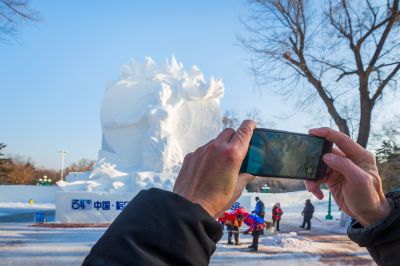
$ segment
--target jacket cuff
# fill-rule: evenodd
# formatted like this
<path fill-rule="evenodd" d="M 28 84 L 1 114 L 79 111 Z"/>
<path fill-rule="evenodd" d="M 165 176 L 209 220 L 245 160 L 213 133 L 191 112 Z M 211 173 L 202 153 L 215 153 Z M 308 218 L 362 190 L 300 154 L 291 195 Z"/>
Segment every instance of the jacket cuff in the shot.
<path fill-rule="evenodd" d="M 210 225 L 207 229 L 208 236 L 212 239 L 215 244 L 222 238 L 223 232 L 221 228 L 220 223 L 205 210 L 200 204 L 194 203 L 183 197 L 175 193 L 156 188 L 152 188 L 148 190 L 148 193 L 158 193 L 166 197 L 170 197 L 174 199 L 180 205 L 179 208 L 180 208 L 188 211 L 192 209 L 194 210 L 190 213 L 191 219 L 198 220 L 198 221 L 203 220 Z M 144 193 L 147 191 L 141 191 Z"/>
<path fill-rule="evenodd" d="M 398 230 L 398 226 L 400 222 L 400 192 L 391 192 L 386 195 L 387 201 L 392 209 L 388 217 L 384 220 L 366 227 L 363 227 L 358 221 L 354 220 L 349 227 L 347 233 L 350 239 L 358 244 L 362 247 L 370 247 L 379 245 L 384 244 L 388 242 L 395 241 L 399 241 L 398 235 L 390 232 L 395 232 Z"/>

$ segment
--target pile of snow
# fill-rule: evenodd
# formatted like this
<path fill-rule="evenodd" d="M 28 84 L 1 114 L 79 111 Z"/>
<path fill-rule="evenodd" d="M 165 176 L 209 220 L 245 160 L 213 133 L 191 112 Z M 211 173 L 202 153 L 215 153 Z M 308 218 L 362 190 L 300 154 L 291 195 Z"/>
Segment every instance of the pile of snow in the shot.
<path fill-rule="evenodd" d="M 188 72 L 172 55 L 172 59 L 159 66 L 150 58 L 146 58 L 144 64 L 134 61 L 122 67 L 122 77 L 106 89 L 101 109 L 102 139 L 102 146 L 99 152 L 99 157 L 93 171 L 84 173 L 72 173 L 66 177 L 66 181 L 61 181 L 57 183 L 64 191 L 97 191 L 127 193 L 154 187 L 171 190 L 178 172 L 182 164 L 184 156 L 217 136 L 221 128 L 220 100 L 224 93 L 224 87 L 221 80 L 212 78 L 207 83 L 198 67 L 193 65 Z"/>
<path fill-rule="evenodd" d="M 304 248 L 310 245 L 311 241 L 308 240 L 303 237 L 299 236 L 298 236 L 296 232 L 291 232 L 287 233 L 280 233 L 274 236 L 267 237 L 262 240 L 263 245 L 271 245 L 284 248 Z"/>

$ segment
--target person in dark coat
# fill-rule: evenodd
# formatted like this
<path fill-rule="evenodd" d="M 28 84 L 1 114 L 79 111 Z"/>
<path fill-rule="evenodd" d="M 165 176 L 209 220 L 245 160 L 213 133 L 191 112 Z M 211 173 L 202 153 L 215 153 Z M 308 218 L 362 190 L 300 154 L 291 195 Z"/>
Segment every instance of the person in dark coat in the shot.
<path fill-rule="evenodd" d="M 278 231 L 280 231 L 280 226 L 279 228 L 281 217 L 283 214 L 283 212 L 280 206 L 280 203 L 276 203 L 273 207 L 272 210 L 272 214 L 273 226 L 277 228 L 275 229 Z"/>
<path fill-rule="evenodd" d="M 311 230 L 311 220 L 313 217 L 314 209 L 315 209 L 310 199 L 307 199 L 305 203 L 305 206 L 302 212 L 303 220 L 303 224 L 299 227 L 304 228 L 307 230 Z M 306 229 L 305 226 L 305 225 L 307 225 Z"/>
<path fill-rule="evenodd" d="M 253 121 L 244 121 L 237 131 L 226 129 L 215 139 L 186 156 L 177 178 L 172 193 L 155 188 L 139 192 L 109 227 L 93 247 L 83 262 L 83 266 L 94 265 L 153 265 L 157 266 L 178 265 L 208 265 L 211 257 L 216 249 L 216 244 L 221 238 L 223 233 L 216 219 L 240 196 L 246 185 L 256 178 L 246 173 L 238 175 L 241 164 L 246 154 L 255 124 Z M 328 128 L 310 129 L 311 134 L 324 138 L 336 144 L 338 148 L 324 155 L 323 159 L 330 169 L 325 178 L 317 182 L 305 181 L 307 189 L 319 199 L 324 197 L 319 185 L 326 183 L 339 207 L 355 219 L 348 231 L 349 238 L 361 246 L 366 247 L 378 265 L 400 265 L 400 192 L 391 193 L 384 195 L 374 156 L 344 134 Z"/>

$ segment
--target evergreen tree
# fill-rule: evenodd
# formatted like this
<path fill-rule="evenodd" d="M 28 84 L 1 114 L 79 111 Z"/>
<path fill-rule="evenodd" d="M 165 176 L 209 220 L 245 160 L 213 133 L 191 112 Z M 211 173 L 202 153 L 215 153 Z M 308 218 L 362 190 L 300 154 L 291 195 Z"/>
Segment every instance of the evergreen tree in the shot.
<path fill-rule="evenodd" d="M 5 148 L 7 146 L 3 143 L 0 143 L 0 181 L 0 182 L 5 178 L 6 180 L 8 176 L 12 171 L 12 162 L 10 158 L 8 158 L 4 157 L 4 155 L 1 151 L 1 150 Z"/>

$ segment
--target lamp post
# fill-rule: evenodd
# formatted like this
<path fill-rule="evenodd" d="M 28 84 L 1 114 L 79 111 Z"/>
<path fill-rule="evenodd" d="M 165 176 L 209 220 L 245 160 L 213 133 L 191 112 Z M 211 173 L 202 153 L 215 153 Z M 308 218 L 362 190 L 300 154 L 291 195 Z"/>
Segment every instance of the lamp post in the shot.
<path fill-rule="evenodd" d="M 326 220 L 333 220 L 333 217 L 331 213 L 332 203 L 332 196 L 330 191 L 329 190 L 328 205 L 328 212 L 326 216 L 325 217 Z M 324 183 L 321 187 L 321 188 L 326 189 L 328 189 L 327 185 L 325 184 Z"/>
<path fill-rule="evenodd" d="M 329 191 L 328 207 L 328 213 L 325 218 L 327 219 L 325 220 L 333 220 L 333 217 L 331 213 L 331 192 Z M 332 121 L 331 117 L 329 121 L 330 123 L 330 128 L 332 128 Z M 325 183 L 324 185 L 327 190 L 328 188 L 326 184 Z"/>
<path fill-rule="evenodd" d="M 64 168 L 64 159 L 65 155 L 67 152 L 63 150 L 57 152 L 60 153 L 61 157 L 61 180 L 63 180 L 63 176 L 64 172 L 63 174 Z"/>
<path fill-rule="evenodd" d="M 331 193 L 329 190 L 329 194 L 328 207 L 328 213 L 325 218 L 327 219 L 325 220 L 333 220 L 333 216 L 331 214 Z"/>
<path fill-rule="evenodd" d="M 52 180 L 45 175 L 45 176 L 42 177 L 44 178 L 39 178 L 37 184 L 39 186 L 51 186 L 52 182 Z"/>

